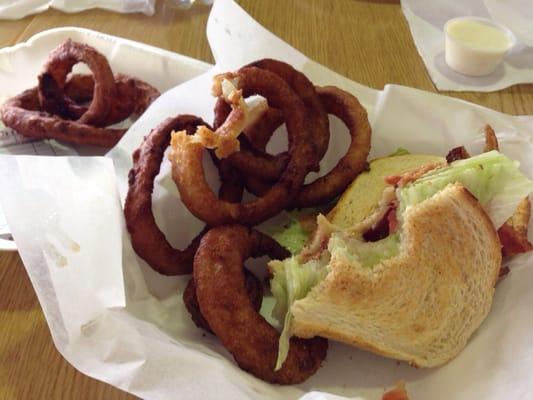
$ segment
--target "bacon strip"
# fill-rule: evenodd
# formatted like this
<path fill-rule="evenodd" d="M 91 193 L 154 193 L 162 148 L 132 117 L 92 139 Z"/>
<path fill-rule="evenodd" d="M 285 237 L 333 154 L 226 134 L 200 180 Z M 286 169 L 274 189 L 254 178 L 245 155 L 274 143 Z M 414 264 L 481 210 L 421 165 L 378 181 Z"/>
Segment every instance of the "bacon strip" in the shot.
<path fill-rule="evenodd" d="M 430 171 L 442 166 L 442 163 L 429 163 L 424 165 L 406 173 L 402 175 L 398 175 L 388 176 L 384 178 L 386 183 L 394 185 L 398 187 L 402 187 L 406 185 L 411 182 L 415 181 Z"/>
<path fill-rule="evenodd" d="M 457 160 L 467 159 L 470 158 L 470 155 L 464 146 L 460 146 L 454 148 L 450 150 L 446 156 L 446 159 L 448 163 L 449 164 Z"/>

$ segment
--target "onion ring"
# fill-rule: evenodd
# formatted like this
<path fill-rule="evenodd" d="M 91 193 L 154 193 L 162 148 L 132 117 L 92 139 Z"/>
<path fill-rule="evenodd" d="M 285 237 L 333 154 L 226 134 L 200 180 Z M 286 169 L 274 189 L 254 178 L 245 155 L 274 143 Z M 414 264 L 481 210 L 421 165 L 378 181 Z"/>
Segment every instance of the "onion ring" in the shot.
<path fill-rule="evenodd" d="M 103 147 L 113 147 L 125 133 L 126 129 L 99 128 L 80 123 L 76 121 L 64 120 L 59 117 L 45 113 L 40 111 L 40 107 L 37 88 L 29 89 L 10 99 L 2 106 L 0 113 L 4 124 L 24 136 L 41 139 L 56 139 L 78 144 L 86 144 Z"/>
<path fill-rule="evenodd" d="M 315 156 L 309 170 L 319 171 L 319 162 L 327 150 L 329 142 L 329 124 L 326 113 L 315 91 L 314 86 L 305 75 L 298 71 L 288 64 L 277 60 L 263 59 L 250 64 L 246 67 L 256 67 L 274 73 L 283 79 L 298 95 L 302 100 L 306 108 L 308 121 L 305 131 L 309 141 L 314 150 Z M 289 155 L 286 151 L 274 156 L 262 151 L 255 151 L 244 144 L 240 151 L 230 156 L 230 162 L 237 168 L 246 175 L 252 175 L 265 180 L 276 180 L 285 168 L 288 162 Z M 221 124 L 227 116 L 227 111 L 220 107 L 215 109 L 215 126 Z"/>
<path fill-rule="evenodd" d="M 91 101 L 93 97 L 94 87 L 94 80 L 92 74 L 72 74 L 67 80 L 65 84 L 64 91 L 66 96 L 73 101 L 78 104 L 85 103 Z M 83 113 L 87 110 L 85 106 L 85 110 L 81 110 L 81 113 Z M 81 116 L 81 114 L 77 117 Z"/>
<path fill-rule="evenodd" d="M 187 310 L 191 315 L 191 317 L 196 326 L 210 333 L 213 333 L 207 322 L 201 313 L 196 294 L 196 290 L 193 277 L 191 278 L 183 294 L 183 298 L 184 304 Z M 245 287 L 247 295 L 251 302 L 253 308 L 257 313 L 260 310 L 263 298 L 263 286 L 257 277 L 252 273 L 248 269 L 244 268 Z"/>
<path fill-rule="evenodd" d="M 365 169 L 367 165 L 366 161 L 370 150 L 371 140 L 371 129 L 366 110 L 362 107 L 357 98 L 345 91 L 333 86 L 317 88 L 317 92 L 328 114 L 334 115 L 341 119 L 350 132 L 351 142 L 346 153 L 329 173 L 317 179 L 308 185 L 304 185 L 291 206 L 298 208 L 311 207 L 327 203 L 342 193 L 361 171 Z"/>
<path fill-rule="evenodd" d="M 366 111 L 354 96 L 336 87 L 329 86 L 327 87 L 320 87 L 316 89 L 327 112 L 340 118 L 348 128 L 351 138 L 351 142 L 346 153 L 329 173 L 302 187 L 298 195 L 290 205 L 295 208 L 313 207 L 327 203 L 343 192 L 346 188 L 366 166 L 366 162 L 370 149 L 371 130 Z M 253 194 L 260 196 L 271 186 L 267 183 L 263 183 L 252 177 L 246 177 L 246 187 Z"/>
<path fill-rule="evenodd" d="M 141 145 L 133 154 L 133 166 L 129 173 L 129 188 L 125 203 L 124 210 L 127 228 L 130 234 L 132 245 L 137 254 L 142 258 L 155 270 L 164 275 L 175 275 L 191 273 L 193 258 L 203 232 L 198 235 L 185 250 L 178 250 L 172 247 L 157 225 L 152 210 L 152 194 L 154 186 L 154 180 L 159 172 L 164 153 L 170 142 L 170 135 L 173 129 L 183 129 L 191 133 L 195 131 L 198 125 L 206 124 L 200 119 L 189 115 L 182 115 L 167 119 L 149 133 Z"/>
<path fill-rule="evenodd" d="M 220 185 L 218 194 L 220 199 L 234 203 L 240 202 L 242 199 L 244 187 L 241 174 L 236 170 L 225 160 L 218 160 L 216 156 L 214 156 L 213 152 L 210 152 L 213 162 L 218 169 L 220 181 Z"/>
<path fill-rule="evenodd" d="M 241 174 L 230 165 L 226 159 L 219 159 L 212 150 L 210 153 L 213 163 L 217 166 L 221 183 L 219 190 L 219 198 L 225 199 L 229 201 L 236 202 L 242 200 L 243 186 Z M 217 102 L 217 106 L 224 107 L 227 111 L 228 115 L 231 111 L 231 106 L 222 99 L 220 98 Z M 215 131 L 220 125 L 214 125 Z"/>
<path fill-rule="evenodd" d="M 194 135 L 191 139 L 200 143 L 205 147 L 213 150 L 218 159 L 223 159 L 240 150 L 240 143 L 238 139 L 239 135 L 259 118 L 268 107 L 267 102 L 263 99 L 257 98 L 247 103 L 242 95 L 242 90 L 239 90 L 230 79 L 227 79 L 231 74 L 216 75 L 214 79 L 213 92 L 230 106 L 231 110 L 221 125 L 217 126 L 215 131 L 205 126 L 200 126 Z"/>
<path fill-rule="evenodd" d="M 304 103 L 308 113 L 309 131 L 309 137 L 314 147 L 316 155 L 316 163 L 313 168 L 314 172 L 319 170 L 319 163 L 325 154 L 328 148 L 330 135 L 329 130 L 329 121 L 325 110 L 315 90 L 315 86 L 304 74 L 297 70 L 287 63 L 273 59 L 261 59 L 250 64 L 247 66 L 254 66 L 274 73 L 286 81 L 293 90 L 297 93 Z"/>
<path fill-rule="evenodd" d="M 184 129 L 192 135 L 199 125 L 206 124 L 199 118 L 188 115 L 181 115 L 176 117 L 167 119 L 149 133 L 141 145 L 133 154 L 133 166 L 129 173 L 129 188 L 125 203 L 124 210 L 127 228 L 130 234 L 132 245 L 137 254 L 142 258 L 156 271 L 164 275 L 177 275 L 191 273 L 193 258 L 200 240 L 207 228 L 203 229 L 184 250 L 178 250 L 172 247 L 161 230 L 157 226 L 152 210 L 152 194 L 154 186 L 154 179 L 158 175 L 165 151 L 169 145 L 171 132 L 176 129 Z M 243 191 L 243 184 L 234 178 L 230 171 L 223 168 L 219 168 L 221 183 L 221 198 L 229 202 L 237 202 L 241 200 Z"/>
<path fill-rule="evenodd" d="M 283 152 L 275 156 L 269 154 L 264 151 L 265 147 L 255 141 L 256 136 L 261 136 L 261 142 L 268 141 L 273 132 L 283 123 L 283 117 L 282 113 L 275 109 L 269 108 L 247 131 L 244 136 L 250 138 L 247 140 L 241 136 L 241 150 L 228 156 L 228 161 L 245 176 L 249 175 L 254 171 L 262 171 L 261 176 L 269 179 L 276 180 L 286 167 L 289 160 L 289 156 L 288 152 Z M 215 110 L 214 128 L 221 126 L 228 117 L 231 110 L 225 101 L 221 97 L 216 101 Z M 276 110 L 276 112 L 269 111 L 268 110 Z"/>
<path fill-rule="evenodd" d="M 257 232 L 238 225 L 213 228 L 205 234 L 201 242 L 194 260 L 194 279 L 198 301 L 202 314 L 213 331 L 228 351 L 232 354 L 240 368 L 267 382 L 282 384 L 293 384 L 302 382 L 318 370 L 327 353 L 327 340 L 317 337 L 310 339 L 291 338 L 290 347 L 287 358 L 280 370 L 273 371 L 276 363 L 279 334 L 260 314 L 255 311 L 246 292 L 243 270 L 243 261 L 249 257 L 257 257 L 269 253 L 270 241 Z"/>
<path fill-rule="evenodd" d="M 7 101 L 2 107 L 0 111 L 4 124 L 24 136 L 42 139 L 55 139 L 80 144 L 86 144 L 104 147 L 113 147 L 125 133 L 126 129 L 100 128 L 90 126 L 77 121 L 65 120 L 57 116 L 42 112 L 40 107 L 37 87 L 25 91 Z M 109 125 L 119 122 L 130 116 L 142 113 L 159 95 L 158 90 L 138 79 L 118 74 L 116 82 L 117 93 L 116 98 L 104 122 Z M 65 93 L 71 97 L 73 104 L 87 101 L 92 98 L 94 81 L 92 75 L 74 75 L 66 82 Z M 81 110 L 87 108 L 81 105 L 76 106 Z"/>
<path fill-rule="evenodd" d="M 86 64 L 93 73 L 95 82 L 93 99 L 85 112 L 78 118 L 77 122 L 99 127 L 103 126 L 111 105 L 116 94 L 113 73 L 106 58 L 95 49 L 90 46 L 72 41 L 68 39 L 50 53 L 41 73 L 38 78 L 39 82 L 39 99 L 42 110 L 61 117 L 65 119 L 69 119 L 72 102 L 64 93 L 63 89 L 68 75 L 75 64 L 82 62 Z"/>
<path fill-rule="evenodd" d="M 262 197 L 247 203 L 230 203 L 217 198 L 206 182 L 203 167 L 203 145 L 193 141 L 183 132 L 175 132 L 172 136 L 172 151 L 169 157 L 172 162 L 172 174 L 180 193 L 183 202 L 191 213 L 211 226 L 237 222 L 247 225 L 257 224 L 273 216 L 285 208 L 297 194 L 313 159 L 313 151 L 305 139 L 305 110 L 302 101 L 283 80 L 274 74 L 254 67 L 240 69 L 235 77 L 244 95 L 259 94 L 266 98 L 269 103 L 283 112 L 289 134 L 289 152 L 291 156 L 289 163 L 277 183 Z"/>
<path fill-rule="evenodd" d="M 247 145 L 254 149 L 264 151 L 275 130 L 284 124 L 283 113 L 277 109 L 270 107 L 268 107 L 257 120 L 256 120 L 243 132 L 244 136 L 240 135 L 239 139 L 247 141 Z M 230 105 L 222 98 L 218 98 L 215 105 L 214 112 L 215 117 L 213 124 L 214 129 L 221 126 L 231 111 Z M 234 155 L 231 155 L 227 158 L 230 158 Z"/>
<path fill-rule="evenodd" d="M 258 120 L 247 129 L 244 133 L 244 139 L 248 141 L 251 147 L 264 151 L 273 134 L 280 126 L 284 124 L 283 115 L 279 110 L 269 107 Z"/>
<path fill-rule="evenodd" d="M 155 99 L 160 95 L 159 91 L 147 83 L 136 78 L 121 74 L 117 74 L 115 81 L 116 91 L 107 116 L 103 123 L 105 127 L 122 121 L 131 116 L 142 114 Z M 94 89 L 94 79 L 92 75 L 76 74 L 68 79 L 65 85 L 65 93 L 67 97 L 75 102 L 71 109 L 74 115 L 74 119 L 78 118 L 87 111 L 87 107 L 80 104 L 91 100 Z"/>

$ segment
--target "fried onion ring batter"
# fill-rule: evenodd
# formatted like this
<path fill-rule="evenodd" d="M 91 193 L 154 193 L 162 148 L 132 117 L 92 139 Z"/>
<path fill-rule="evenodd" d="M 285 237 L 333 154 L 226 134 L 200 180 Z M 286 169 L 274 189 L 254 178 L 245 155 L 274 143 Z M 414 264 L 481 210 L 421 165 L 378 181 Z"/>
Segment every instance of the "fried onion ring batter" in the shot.
<path fill-rule="evenodd" d="M 185 250 L 180 250 L 173 248 L 157 225 L 152 210 L 152 194 L 154 186 L 154 179 L 158 175 L 165 151 L 169 144 L 171 132 L 176 129 L 187 131 L 191 134 L 195 132 L 197 126 L 206 124 L 199 118 L 188 115 L 181 115 L 166 120 L 150 132 L 141 145 L 133 154 L 133 166 L 129 174 L 129 188 L 124 207 L 127 228 L 129 232 L 134 250 L 142 258 L 156 271 L 165 275 L 177 275 L 190 273 L 192 269 L 192 261 L 203 232 L 198 235 Z"/>
<path fill-rule="evenodd" d="M 366 166 L 366 160 L 370 151 L 371 129 L 366 111 L 355 97 L 339 88 L 332 86 L 317 88 L 317 92 L 328 114 L 336 115 L 348 128 L 351 138 L 351 142 L 346 153 L 329 173 L 302 187 L 298 195 L 290 205 L 296 208 L 312 207 L 328 203 L 344 191 L 347 187 Z M 246 188 L 254 194 L 259 196 L 271 186 L 250 176 L 246 178 Z"/>
<path fill-rule="evenodd" d="M 160 95 L 159 91 L 147 83 L 139 79 L 122 74 L 117 74 L 115 78 L 115 97 L 112 102 L 107 116 L 103 122 L 103 126 L 111 125 L 122 121 L 129 117 L 136 116 L 143 113 L 154 100 Z M 80 118 L 87 110 L 87 106 L 82 104 L 92 100 L 94 89 L 94 78 L 92 75 L 78 74 L 73 74 L 67 81 L 65 87 L 65 93 L 68 98 L 72 100 L 72 119 Z"/>
<path fill-rule="evenodd" d="M 81 123 L 77 121 L 65 120 L 59 117 L 40 111 L 37 88 L 29 89 L 10 99 L 2 106 L 0 113 L 4 124 L 24 136 L 40 139 L 56 139 L 78 144 L 88 144 L 103 147 L 113 147 L 125 133 L 126 129 L 97 128 Z"/>
<path fill-rule="evenodd" d="M 64 88 L 68 75 L 76 63 L 84 62 L 94 74 L 94 93 L 91 103 L 85 112 L 78 118 L 77 122 L 99 127 L 105 126 L 104 122 L 110 109 L 115 93 L 114 76 L 106 58 L 94 48 L 68 39 L 52 51 L 49 55 L 42 72 L 39 76 L 39 99 L 42 110 L 69 120 L 72 101 L 64 93 Z"/>
<path fill-rule="evenodd" d="M 191 315 L 191 317 L 196 326 L 210 333 L 213 333 L 207 322 L 201 313 L 196 294 L 196 290 L 194 282 L 194 279 L 191 279 L 188 284 L 183 294 L 183 298 L 184 304 L 187 310 Z M 255 311 L 259 312 L 262 304 L 263 296 L 263 286 L 257 277 L 252 273 L 248 269 L 244 268 L 245 286 L 247 295 L 250 300 Z"/>
<path fill-rule="evenodd" d="M 273 371 L 276 363 L 279 333 L 260 314 L 255 311 L 246 292 L 243 265 L 244 259 L 268 254 L 275 259 L 279 254 L 271 254 L 272 239 L 266 238 L 260 233 L 238 225 L 213 228 L 203 237 L 194 260 L 194 279 L 198 301 L 202 314 L 211 328 L 242 369 L 268 382 L 280 384 L 294 384 L 302 382 L 318 370 L 327 353 L 327 340 L 317 337 L 310 339 L 291 338 L 288 356 L 281 369 Z"/>
<path fill-rule="evenodd" d="M 283 112 L 289 134 L 289 145 L 290 161 L 277 183 L 262 197 L 246 203 L 231 203 L 218 199 L 206 182 L 203 167 L 203 145 L 194 141 L 184 132 L 174 132 L 172 138 L 172 151 L 170 155 L 173 178 L 177 185 L 183 202 L 191 213 L 211 226 L 215 226 L 230 223 L 241 223 L 247 225 L 257 224 L 273 216 L 288 206 L 298 191 L 313 159 L 312 149 L 305 139 L 305 111 L 303 103 L 287 84 L 276 75 L 260 69 L 252 67 L 240 70 L 236 75 L 237 82 L 245 97 L 254 94 L 259 94 L 266 98 L 271 106 L 279 109 Z"/>
<path fill-rule="evenodd" d="M 275 74 L 286 82 L 302 100 L 306 109 L 307 119 L 304 133 L 308 142 L 313 148 L 314 155 L 311 163 L 310 170 L 318 171 L 320 161 L 327 150 L 329 142 L 329 122 L 324 108 L 319 99 L 312 82 L 302 73 L 298 71 L 288 64 L 277 60 L 269 59 L 263 59 L 250 64 L 246 67 L 256 67 Z M 272 181 L 278 179 L 287 165 L 290 152 L 283 152 L 275 156 L 269 154 L 264 151 L 255 150 L 244 143 L 240 151 L 232 155 L 230 161 L 233 165 L 246 175 L 252 175 L 259 178 Z M 224 119 L 224 115 L 215 114 L 215 119 L 220 123 Z"/>
<path fill-rule="evenodd" d="M 283 115 L 280 111 L 273 108 L 268 108 L 258 120 L 248 128 L 240 138 L 240 151 L 234 153 L 229 156 L 227 161 L 237 169 L 243 173 L 244 177 L 252 176 L 254 171 L 261 171 L 261 176 L 270 178 L 275 181 L 287 165 L 289 158 L 288 152 L 283 152 L 274 156 L 265 152 L 266 145 L 275 130 L 283 124 Z M 216 128 L 224 123 L 228 117 L 231 110 L 225 101 L 220 97 L 215 104 L 215 117 L 213 125 Z"/>
<path fill-rule="evenodd" d="M 158 90 L 141 80 L 120 74 L 114 77 L 106 58 L 92 47 L 74 42 L 69 39 L 51 52 L 40 76 L 38 87 L 27 90 L 12 98 L 2 105 L 0 112 L 4 124 L 24 136 L 40 139 L 55 139 L 78 144 L 84 144 L 105 147 L 113 147 L 124 133 L 125 129 L 104 128 L 141 113 L 159 96 Z M 93 72 L 93 76 L 76 74 L 66 78 L 74 65 L 79 62 L 85 62 Z"/>

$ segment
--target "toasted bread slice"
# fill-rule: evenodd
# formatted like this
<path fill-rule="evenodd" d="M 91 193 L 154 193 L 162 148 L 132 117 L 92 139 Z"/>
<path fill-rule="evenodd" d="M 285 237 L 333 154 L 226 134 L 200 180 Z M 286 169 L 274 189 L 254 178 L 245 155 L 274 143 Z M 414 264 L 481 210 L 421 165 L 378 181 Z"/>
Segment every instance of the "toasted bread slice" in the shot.
<path fill-rule="evenodd" d="M 519 204 L 513 215 L 499 228 L 498 233 L 502 246 L 502 253 L 504 257 L 507 257 L 521 253 L 527 252 L 533 250 L 533 246 L 528 239 L 528 227 L 531 211 L 531 206 L 529 198 L 524 198 Z"/>
<path fill-rule="evenodd" d="M 401 175 L 407 172 L 428 164 L 436 163 L 446 165 L 446 160 L 442 157 L 431 155 L 413 155 L 409 154 L 391 157 L 379 158 L 370 162 L 368 171 L 361 173 L 340 198 L 337 204 L 330 212 L 326 218 L 334 224 L 342 228 L 346 228 L 354 225 L 362 221 L 376 211 L 386 185 L 385 181 L 385 177 L 393 175 Z"/>
<path fill-rule="evenodd" d="M 371 268 L 364 268 L 356 259 L 344 257 L 346 253 L 333 250 L 327 277 L 313 288 L 305 298 L 296 301 L 291 308 L 293 317 L 292 332 L 299 337 L 320 336 L 344 342 L 389 357 L 406 361 L 419 367 L 432 367 L 444 364 L 459 353 L 489 312 L 501 263 L 500 242 L 493 224 L 477 200 L 460 184 L 451 184 L 437 194 L 417 205 L 408 208 L 405 212 L 399 251 L 396 256 L 382 261 Z M 354 220 L 354 216 L 345 216 L 341 221 Z M 354 199 L 352 195 L 344 201 Z"/>

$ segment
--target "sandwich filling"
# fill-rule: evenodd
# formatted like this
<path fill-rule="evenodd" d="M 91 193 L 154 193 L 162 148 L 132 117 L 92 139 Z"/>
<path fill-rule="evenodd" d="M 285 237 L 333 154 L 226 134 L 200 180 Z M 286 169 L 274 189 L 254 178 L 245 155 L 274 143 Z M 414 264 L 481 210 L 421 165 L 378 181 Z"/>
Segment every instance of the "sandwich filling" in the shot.
<path fill-rule="evenodd" d="M 376 212 L 354 226 L 347 228 L 341 228 L 333 225 L 322 215 L 317 216 L 317 228 L 313 235 L 301 252 L 283 261 L 277 260 L 268 263 L 273 275 L 271 282 L 271 290 L 276 302 L 272 315 L 283 325 L 279 343 L 276 370 L 281 368 L 288 353 L 292 319 L 291 310 L 293 303 L 303 298 L 328 275 L 333 260 L 344 260 L 350 264 L 357 264 L 365 268 L 374 268 L 385 260 L 395 257 L 401 253 L 403 215 L 409 207 L 413 207 L 432 197 L 450 184 L 461 183 L 481 204 L 497 229 L 512 215 L 519 202 L 533 190 L 533 182 L 520 172 L 519 163 L 510 159 L 497 151 L 491 151 L 468 159 L 456 161 L 445 167 L 428 167 L 400 176 L 385 179 L 392 184 L 386 188 Z M 302 229 L 298 229 L 293 222 L 281 238 L 301 244 L 307 241 L 307 233 Z M 294 233 L 296 239 L 288 239 Z M 298 245 L 290 250 L 300 249 Z"/>

